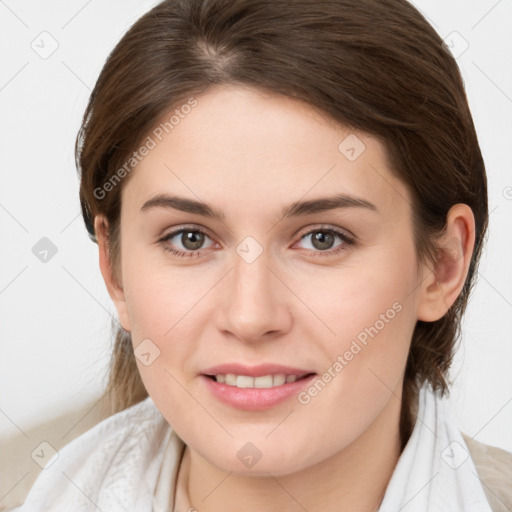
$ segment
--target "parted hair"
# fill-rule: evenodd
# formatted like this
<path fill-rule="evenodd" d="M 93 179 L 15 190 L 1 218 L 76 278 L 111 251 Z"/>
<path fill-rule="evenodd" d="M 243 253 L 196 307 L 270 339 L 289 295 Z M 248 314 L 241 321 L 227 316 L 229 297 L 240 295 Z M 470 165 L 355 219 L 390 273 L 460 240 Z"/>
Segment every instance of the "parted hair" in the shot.
<path fill-rule="evenodd" d="M 416 321 L 405 371 L 401 423 L 402 441 L 407 440 L 413 421 L 412 411 L 419 386 L 427 382 L 443 395 L 449 387 L 448 372 L 460 330 L 461 321 L 474 281 L 488 222 L 487 185 L 485 169 L 459 68 L 438 34 L 415 7 L 404 0 L 164 0 L 149 11 L 131 27 L 109 55 L 92 92 L 76 142 L 76 162 L 80 177 L 80 200 L 85 226 L 95 243 L 94 217 L 101 213 L 108 221 L 108 248 L 111 265 L 120 283 L 120 217 L 121 191 L 129 176 L 105 193 L 106 185 L 165 114 L 216 85 L 231 84 L 250 86 L 306 102 L 336 123 L 375 136 L 384 146 L 392 171 L 407 186 L 413 201 L 414 237 L 418 261 L 436 262 L 443 248 L 436 243 L 445 228 L 447 211 L 456 203 L 465 203 L 472 209 L 476 224 L 476 242 L 464 288 L 444 317 L 434 322 Z M 110 413 L 118 412 L 148 396 L 136 365 L 130 334 L 114 322 L 113 348 L 106 391 Z"/>

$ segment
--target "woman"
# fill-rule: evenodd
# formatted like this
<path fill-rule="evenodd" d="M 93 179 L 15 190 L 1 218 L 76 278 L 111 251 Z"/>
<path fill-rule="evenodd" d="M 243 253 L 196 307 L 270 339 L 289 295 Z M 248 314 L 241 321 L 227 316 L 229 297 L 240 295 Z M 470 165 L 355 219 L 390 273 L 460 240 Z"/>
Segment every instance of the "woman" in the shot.
<path fill-rule="evenodd" d="M 228 510 L 487 511 L 510 505 L 510 456 L 501 450 L 493 461 L 503 474 L 490 490 L 485 464 L 477 464 L 483 449 L 461 436 L 439 398 L 448 391 L 447 372 L 483 245 L 488 219 L 485 169 L 458 67 L 434 30 L 405 0 L 274 1 L 170 0 L 157 5 L 130 29 L 109 57 L 93 91 L 77 142 L 77 164 L 81 174 L 80 198 L 86 227 L 99 248 L 100 268 L 119 318 L 108 391 L 114 414 L 62 450 L 37 480 L 21 510 L 198 511 Z"/>

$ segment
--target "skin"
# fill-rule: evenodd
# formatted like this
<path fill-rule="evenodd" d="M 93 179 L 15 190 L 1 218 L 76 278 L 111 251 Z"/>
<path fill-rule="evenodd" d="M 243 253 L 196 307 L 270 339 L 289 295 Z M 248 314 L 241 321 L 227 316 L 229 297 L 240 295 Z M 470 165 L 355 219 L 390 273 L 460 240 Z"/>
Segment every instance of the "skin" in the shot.
<path fill-rule="evenodd" d="M 148 393 L 171 426 L 187 445 L 180 477 L 184 490 L 177 495 L 179 510 L 190 505 L 199 510 L 333 511 L 337 510 L 370 511 L 378 508 L 400 453 L 399 422 L 403 373 L 416 320 L 433 321 L 443 316 L 462 290 L 474 244 L 474 219 L 469 206 L 454 205 L 447 216 L 447 231 L 439 243 L 448 247 L 435 266 L 418 262 L 413 239 L 411 196 L 406 186 L 389 169 L 383 144 L 366 133 L 355 134 L 367 148 L 352 162 L 337 147 L 353 131 L 334 123 L 306 103 L 240 86 L 221 86 L 197 97 L 198 105 L 140 163 L 122 185 L 121 232 L 121 265 L 117 282 L 109 264 L 105 218 L 96 216 L 101 271 L 123 327 L 131 332 L 134 348 L 148 337 L 161 353 L 149 366 L 137 363 Z M 209 366 L 227 362 L 278 363 L 311 370 L 320 376 L 350 347 L 353 340 L 397 303 L 402 309 L 306 406 L 294 398 L 264 411 L 240 411 L 216 400 L 198 375 Z M 354 206 L 283 218 L 282 210 L 295 202 L 328 197 L 345 193 L 372 203 L 375 209 Z M 140 211 L 145 201 L 165 193 L 205 202 L 224 216 L 220 220 L 171 208 L 156 207 Z M 161 237 L 183 227 L 206 230 L 208 236 L 198 255 L 179 257 L 163 249 L 167 247 L 186 251 L 180 236 L 161 242 Z M 333 249 L 317 249 L 309 233 L 327 228 L 351 235 L 357 241 L 350 245 L 335 237 Z M 249 264 L 235 250 L 248 235 L 255 239 L 263 251 L 260 256 Z M 249 441 L 263 454 L 252 468 L 245 467 L 236 454 Z"/>

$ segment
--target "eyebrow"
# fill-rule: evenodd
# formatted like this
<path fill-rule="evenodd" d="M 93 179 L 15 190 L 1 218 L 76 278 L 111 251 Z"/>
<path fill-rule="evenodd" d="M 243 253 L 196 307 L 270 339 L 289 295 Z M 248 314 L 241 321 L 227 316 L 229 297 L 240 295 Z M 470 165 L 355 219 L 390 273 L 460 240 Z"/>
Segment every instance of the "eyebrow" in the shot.
<path fill-rule="evenodd" d="M 306 201 L 297 201 L 284 208 L 281 214 L 282 218 L 287 218 L 321 212 L 339 208 L 361 208 L 373 211 L 377 211 L 376 206 L 367 200 L 350 195 L 344 194 L 340 194 Z M 144 203 L 140 211 L 147 211 L 154 208 L 168 208 L 175 209 L 219 220 L 224 220 L 224 214 L 204 202 L 177 196 L 173 196 L 165 194 L 158 194 Z"/>

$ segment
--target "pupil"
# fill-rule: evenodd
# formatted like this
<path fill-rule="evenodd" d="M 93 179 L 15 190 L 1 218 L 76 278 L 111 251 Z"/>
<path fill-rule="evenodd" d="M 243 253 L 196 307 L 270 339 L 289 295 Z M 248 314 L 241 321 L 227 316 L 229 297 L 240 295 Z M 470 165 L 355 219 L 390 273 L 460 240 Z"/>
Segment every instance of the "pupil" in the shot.
<path fill-rule="evenodd" d="M 316 232 L 313 236 L 312 243 L 315 248 L 323 250 L 328 249 L 332 247 L 334 241 L 334 237 L 331 233 L 325 232 Z"/>
<path fill-rule="evenodd" d="M 182 232 L 182 243 L 185 248 L 192 250 L 199 249 L 203 245 L 204 241 L 204 234 L 199 232 L 192 231 Z"/>

